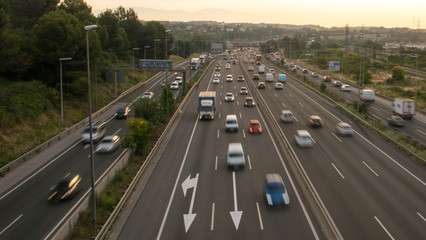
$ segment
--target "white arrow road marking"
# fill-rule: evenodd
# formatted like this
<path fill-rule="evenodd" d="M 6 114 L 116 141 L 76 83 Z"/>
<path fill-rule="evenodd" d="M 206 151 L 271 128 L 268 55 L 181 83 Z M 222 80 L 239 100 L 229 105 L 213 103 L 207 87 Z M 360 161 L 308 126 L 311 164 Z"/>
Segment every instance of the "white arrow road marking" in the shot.
<path fill-rule="evenodd" d="M 234 203 L 234 211 L 231 211 L 230 214 L 233 221 L 234 225 L 236 229 L 237 231 L 238 229 L 241 218 L 243 212 L 242 211 L 238 211 L 237 198 L 236 189 L 236 185 L 235 172 L 233 172 L 233 185 Z"/>
<path fill-rule="evenodd" d="M 195 178 L 190 179 L 190 174 L 188 177 L 182 184 L 182 186 L 184 197 L 186 197 L 186 193 L 189 188 L 193 188 L 193 194 L 192 194 L 190 206 L 188 214 L 183 214 L 185 228 L 185 232 L 187 232 L 196 216 L 196 214 L 194 213 L 192 213 L 194 201 L 196 193 L 197 184 L 198 182 L 198 178 L 199 174 L 197 173 Z"/>

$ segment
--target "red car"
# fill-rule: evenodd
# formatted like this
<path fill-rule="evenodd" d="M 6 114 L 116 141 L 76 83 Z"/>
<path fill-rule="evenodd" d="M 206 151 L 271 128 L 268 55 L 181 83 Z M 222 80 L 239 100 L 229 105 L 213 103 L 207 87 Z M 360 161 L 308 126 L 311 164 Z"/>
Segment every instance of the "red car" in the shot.
<path fill-rule="evenodd" d="M 257 120 L 250 120 L 249 123 L 249 132 L 254 134 L 258 133 L 262 133 L 262 127 L 259 121 Z"/>
<path fill-rule="evenodd" d="M 323 80 L 325 81 L 323 82 L 331 82 L 331 77 L 329 76 L 324 76 Z"/>

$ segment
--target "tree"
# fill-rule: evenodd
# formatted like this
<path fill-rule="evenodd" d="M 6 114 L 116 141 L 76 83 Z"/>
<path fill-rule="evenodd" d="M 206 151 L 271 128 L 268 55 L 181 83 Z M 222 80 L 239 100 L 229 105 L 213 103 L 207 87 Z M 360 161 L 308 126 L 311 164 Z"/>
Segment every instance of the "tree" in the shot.
<path fill-rule="evenodd" d="M 170 88 L 170 85 L 167 84 L 163 89 L 163 91 L 160 98 L 160 104 L 165 113 L 166 112 L 168 107 L 168 114 L 173 113 L 175 101 L 173 97 L 173 93 Z M 167 102 L 167 98 L 168 96 L 168 100 Z M 168 101 L 168 106 L 167 104 Z"/>
<path fill-rule="evenodd" d="M 10 7 L 11 5 L 11 12 L 12 22 L 15 27 L 22 27 L 25 29 L 30 29 L 33 25 L 37 23 L 40 17 L 49 12 L 56 9 L 56 7 L 60 0 L 11 0 Z"/>
<path fill-rule="evenodd" d="M 403 69 L 400 66 L 396 66 L 392 68 L 392 79 L 396 82 L 401 82 L 405 81 L 405 73 Z"/>
<path fill-rule="evenodd" d="M 134 104 L 135 116 L 139 118 L 142 118 L 146 120 L 151 122 L 154 126 L 164 121 L 164 112 L 161 111 L 160 103 L 158 101 L 151 99 L 144 98 L 139 100 Z"/>
<path fill-rule="evenodd" d="M 96 23 L 96 17 L 92 15 L 92 7 L 88 5 L 87 4 L 84 0 L 65 0 L 59 5 L 58 9 L 60 10 L 64 10 L 69 13 L 77 17 L 84 25 L 88 25 Z"/>
<path fill-rule="evenodd" d="M 152 134 L 151 124 L 147 121 L 140 118 L 129 118 L 127 121 L 127 126 L 128 132 L 124 137 L 122 142 L 122 146 L 125 147 L 134 147 L 135 149 L 135 153 L 140 156 L 143 152 Z"/>

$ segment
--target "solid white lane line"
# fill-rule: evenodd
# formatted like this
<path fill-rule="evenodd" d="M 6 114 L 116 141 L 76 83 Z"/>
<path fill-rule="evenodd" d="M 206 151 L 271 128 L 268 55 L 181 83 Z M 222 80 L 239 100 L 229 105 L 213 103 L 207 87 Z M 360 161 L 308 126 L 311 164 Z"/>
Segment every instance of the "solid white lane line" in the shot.
<path fill-rule="evenodd" d="M 374 217 L 376 220 L 388 235 L 392 240 L 394 240 L 393 236 L 390 234 L 390 233 L 381 222 L 375 215 Z"/>
<path fill-rule="evenodd" d="M 379 112 L 381 111 L 377 108 L 375 107 L 374 107 L 371 106 L 371 108 Z"/>
<path fill-rule="evenodd" d="M 215 207 L 215 203 L 213 203 L 212 206 L 212 210 L 211 225 L 210 230 L 213 231 L 214 229 L 214 221 Z"/>
<path fill-rule="evenodd" d="M 344 180 L 345 178 L 337 168 L 334 164 L 333 162 L 332 165 L 335 169 L 340 175 Z"/>
<path fill-rule="evenodd" d="M 0 236 L 16 222 L 24 215 L 22 214 L 19 216 L 13 221 L 3 230 L 0 232 Z"/>
<path fill-rule="evenodd" d="M 217 138 L 219 138 L 220 133 L 220 129 L 218 129 L 217 134 Z"/>
<path fill-rule="evenodd" d="M 339 138 L 333 133 L 331 134 L 340 142 L 341 142 L 343 141 Z"/>
<path fill-rule="evenodd" d="M 423 134 L 424 135 L 426 135 L 426 133 L 418 129 L 415 130 Z"/>
<path fill-rule="evenodd" d="M 241 112 L 239 113 L 240 119 L 242 119 L 242 115 Z"/>
<path fill-rule="evenodd" d="M 215 171 L 217 171 L 218 160 L 218 156 L 216 156 L 215 161 Z"/>
<path fill-rule="evenodd" d="M 261 215 L 259 205 L 257 201 L 256 204 L 258 215 L 260 227 L 261 230 L 264 230 L 263 223 Z"/>
<path fill-rule="evenodd" d="M 244 128 L 242 131 L 243 133 L 243 137 L 246 138 L 245 132 Z"/>
<path fill-rule="evenodd" d="M 426 221 L 425 217 L 423 217 L 418 211 L 417 214 L 425 223 Z M 0 235 L 1 235 L 1 234 L 0 233 Z"/>
<path fill-rule="evenodd" d="M 286 107 L 286 106 L 283 102 L 282 104 L 284 107 L 285 109 Z"/>
<path fill-rule="evenodd" d="M 365 166 L 378 177 L 379 176 L 368 164 L 363 161 L 362 161 Z"/>
<path fill-rule="evenodd" d="M 223 92 L 220 92 L 220 96 L 224 95 L 223 94 Z"/>
<path fill-rule="evenodd" d="M 249 169 L 252 170 L 252 168 L 250 158 L 248 154 L 247 156 L 249 167 Z"/>
<path fill-rule="evenodd" d="M 302 107 L 305 107 L 300 103 L 299 101 L 299 105 Z"/>

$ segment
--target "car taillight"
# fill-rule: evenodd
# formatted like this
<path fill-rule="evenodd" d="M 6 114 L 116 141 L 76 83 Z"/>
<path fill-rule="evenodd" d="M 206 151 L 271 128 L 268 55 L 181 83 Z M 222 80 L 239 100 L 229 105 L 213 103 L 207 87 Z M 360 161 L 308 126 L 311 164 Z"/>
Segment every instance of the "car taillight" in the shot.
<path fill-rule="evenodd" d="M 323 125 L 323 123 L 324 122 L 320 121 L 321 125 Z"/>

